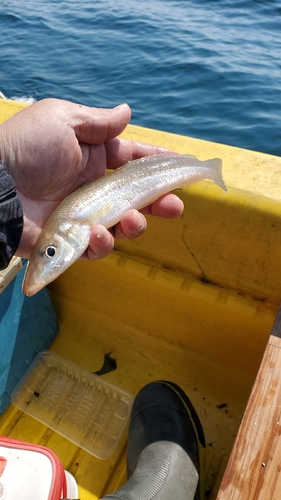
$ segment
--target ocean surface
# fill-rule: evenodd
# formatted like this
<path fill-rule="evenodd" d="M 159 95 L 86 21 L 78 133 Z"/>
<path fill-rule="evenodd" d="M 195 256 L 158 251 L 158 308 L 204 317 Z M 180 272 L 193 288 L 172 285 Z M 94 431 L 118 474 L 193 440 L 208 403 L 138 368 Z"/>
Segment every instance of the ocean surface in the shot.
<path fill-rule="evenodd" d="M 46 97 L 58 97 L 94 106 L 111 107 L 126 101 L 133 110 L 132 123 L 148 127 L 274 154 L 281 155 L 281 0 L 91 0 L 0 0 L 0 90 L 8 97 L 31 97 L 37 100 Z"/>

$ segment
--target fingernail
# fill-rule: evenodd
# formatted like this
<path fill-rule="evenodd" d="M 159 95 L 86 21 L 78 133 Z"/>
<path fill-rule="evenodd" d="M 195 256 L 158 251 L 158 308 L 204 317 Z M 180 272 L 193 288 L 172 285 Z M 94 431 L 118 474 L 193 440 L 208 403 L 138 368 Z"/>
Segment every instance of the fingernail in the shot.
<path fill-rule="evenodd" d="M 132 238 L 139 236 L 143 233 L 146 228 L 146 220 L 142 215 L 138 213 L 137 216 L 138 216 L 138 220 L 135 219 L 135 223 L 136 221 L 138 225 L 134 226 L 133 230 L 129 230 L 128 232 L 128 236 Z"/>
<path fill-rule="evenodd" d="M 146 221 L 143 216 L 140 215 L 139 218 L 138 224 L 136 228 L 136 232 L 140 232 L 145 230 L 146 226 Z"/>
<path fill-rule="evenodd" d="M 98 259 L 98 256 L 90 249 L 88 249 L 87 254 L 87 255 L 89 259 L 90 260 L 94 260 Z"/>
<path fill-rule="evenodd" d="M 118 105 L 113 109 L 117 110 L 115 109 L 120 109 L 129 107 L 127 103 L 123 103 Z"/>
<path fill-rule="evenodd" d="M 102 244 L 108 244 L 110 240 L 110 235 L 104 226 L 101 226 L 97 235 L 97 237 Z"/>

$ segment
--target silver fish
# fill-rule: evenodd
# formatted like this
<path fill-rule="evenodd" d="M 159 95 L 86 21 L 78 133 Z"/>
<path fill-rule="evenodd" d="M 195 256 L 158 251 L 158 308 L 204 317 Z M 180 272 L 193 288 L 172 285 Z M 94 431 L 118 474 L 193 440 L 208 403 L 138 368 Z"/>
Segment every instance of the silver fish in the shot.
<path fill-rule="evenodd" d="M 210 179 L 223 189 L 227 190 L 222 178 L 222 163 L 219 158 L 202 161 L 191 155 L 156 154 L 131 161 L 116 170 L 111 172 L 99 179 L 82 186 L 65 198 L 48 219 L 35 245 L 29 260 L 23 284 L 23 293 L 30 296 L 36 293 L 47 284 L 54 280 L 80 257 L 88 246 L 91 228 L 97 224 L 101 224 L 108 228 L 117 223 L 127 211 L 133 208 L 140 209 L 150 204 L 160 196 L 176 188 L 205 179 Z"/>

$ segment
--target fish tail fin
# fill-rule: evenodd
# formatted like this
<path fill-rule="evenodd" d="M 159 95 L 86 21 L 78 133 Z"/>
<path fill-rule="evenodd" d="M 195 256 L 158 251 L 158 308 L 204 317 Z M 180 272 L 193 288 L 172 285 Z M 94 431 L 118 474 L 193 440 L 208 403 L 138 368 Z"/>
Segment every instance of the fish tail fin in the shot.
<path fill-rule="evenodd" d="M 215 159 L 207 160 L 206 163 L 210 169 L 211 168 L 213 172 L 213 181 L 221 188 L 227 192 L 227 188 L 224 182 L 222 175 L 222 160 L 218 158 L 213 158 Z"/>

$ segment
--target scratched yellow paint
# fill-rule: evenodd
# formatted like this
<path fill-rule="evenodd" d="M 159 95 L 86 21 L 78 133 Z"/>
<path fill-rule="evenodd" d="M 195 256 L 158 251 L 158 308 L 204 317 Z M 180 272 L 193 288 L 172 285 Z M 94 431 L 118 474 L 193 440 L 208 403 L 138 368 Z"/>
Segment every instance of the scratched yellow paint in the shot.
<path fill-rule="evenodd" d="M 255 152 L 128 125 L 123 137 L 167 147 L 181 153 L 191 153 L 201 159 L 222 157 L 224 178 L 229 190 L 225 193 L 207 180 L 177 192 L 186 205 L 183 216 L 174 221 L 149 218 L 147 233 L 135 241 L 117 241 L 114 253 L 100 262 L 78 262 L 49 287 L 60 324 L 60 332 L 50 349 L 89 370 L 96 371 L 101 368 L 105 354 L 111 352 L 117 363 L 117 369 L 102 378 L 134 394 L 147 382 L 161 378 L 173 380 L 185 390 L 197 409 L 205 431 L 207 444 L 205 475 L 205 489 L 211 491 L 211 499 L 215 498 L 218 485 L 235 437 L 259 365 L 281 296 L 281 210 L 280 205 L 281 159 Z M 66 468 L 74 474 L 78 482 L 80 499 L 95 500 L 115 489 L 126 480 L 126 435 L 111 460 L 102 461 L 88 454 L 30 417 L 10 406 L 0 419 L 0 433 L 44 444 L 56 452 Z M 0 122 L 22 108 L 23 104 L 0 100 Z"/>

